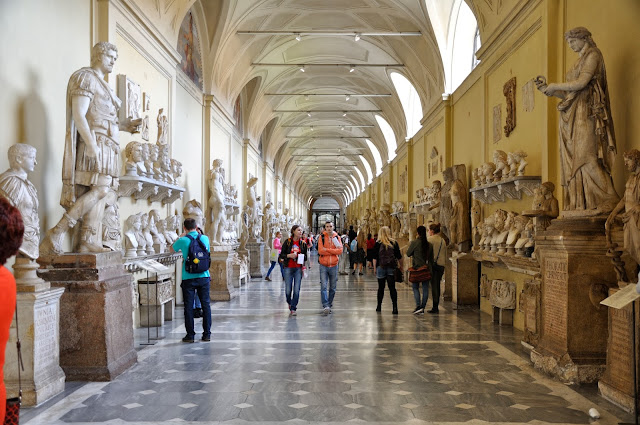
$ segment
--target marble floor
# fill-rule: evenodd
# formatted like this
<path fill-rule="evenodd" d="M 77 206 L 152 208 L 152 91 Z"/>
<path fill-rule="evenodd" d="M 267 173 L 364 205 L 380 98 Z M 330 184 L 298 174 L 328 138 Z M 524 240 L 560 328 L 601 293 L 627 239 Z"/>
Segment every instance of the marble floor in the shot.
<path fill-rule="evenodd" d="M 370 272 L 362 276 L 340 276 L 332 315 L 321 314 L 318 269 L 314 266 L 309 278 L 303 280 L 298 316 L 291 318 L 286 306 L 282 280 L 279 275 L 271 282 L 254 278 L 231 302 L 213 304 L 212 342 L 181 343 L 185 333 L 181 308 L 177 313 L 178 319 L 167 323 L 158 332 L 162 339 L 152 346 L 141 345 L 147 338 L 146 328 L 135 331 L 139 362 L 112 382 L 87 383 L 69 382 L 64 393 L 37 408 L 23 409 L 21 423 L 30 425 L 85 424 L 153 424 L 171 422 L 202 424 L 280 424 L 285 422 L 315 424 L 362 423 L 391 424 L 523 424 L 616 424 L 631 417 L 598 397 L 593 387 L 571 388 L 541 375 L 531 367 L 520 345 L 521 332 L 493 324 L 489 316 L 474 310 L 455 311 L 448 302 L 441 304 L 439 315 L 413 315 L 413 293 L 407 284 L 398 284 L 400 315 L 391 315 L 391 302 L 387 291 L 382 313 L 375 313 L 377 282 Z M 586 411 L 595 406 L 603 416 L 597 421 L 590 419 Z"/>

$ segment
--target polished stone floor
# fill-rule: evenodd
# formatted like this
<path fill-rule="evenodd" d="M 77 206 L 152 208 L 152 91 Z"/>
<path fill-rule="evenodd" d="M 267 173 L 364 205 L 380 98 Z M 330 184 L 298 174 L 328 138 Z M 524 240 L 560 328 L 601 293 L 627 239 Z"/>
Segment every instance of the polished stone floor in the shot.
<path fill-rule="evenodd" d="M 400 315 L 391 315 L 391 302 L 387 292 L 382 313 L 375 313 L 377 282 L 370 272 L 362 276 L 340 276 L 333 314 L 321 315 L 318 269 L 314 266 L 309 278 L 303 280 L 298 317 L 289 316 L 280 275 L 271 282 L 253 279 L 232 302 L 213 304 L 212 341 L 187 344 L 180 342 L 185 333 L 181 309 L 177 313 L 178 319 L 165 325 L 158 333 L 165 338 L 150 346 L 140 345 L 147 340 L 147 329 L 136 330 L 139 363 L 112 382 L 90 383 L 67 383 L 66 392 L 36 409 L 23 409 L 22 424 L 143 424 L 171 422 L 202 424 L 234 423 L 277 424 L 285 422 L 315 424 L 345 423 L 434 424 L 478 423 L 501 424 L 614 424 L 629 417 L 595 395 L 592 388 L 573 389 L 541 375 L 531 368 L 521 348 L 519 331 L 492 324 L 489 316 L 473 310 L 454 311 L 448 302 L 442 303 L 439 315 L 411 315 L 414 305 L 412 290 L 406 284 L 398 284 Z M 603 416 L 599 421 L 592 421 L 586 412 L 595 406 Z"/>

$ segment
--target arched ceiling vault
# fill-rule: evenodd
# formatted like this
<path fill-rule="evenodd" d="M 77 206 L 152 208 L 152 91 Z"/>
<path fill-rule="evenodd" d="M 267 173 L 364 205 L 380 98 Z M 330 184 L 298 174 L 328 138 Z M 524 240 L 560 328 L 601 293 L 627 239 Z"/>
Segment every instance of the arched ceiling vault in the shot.
<path fill-rule="evenodd" d="M 266 162 L 275 163 L 276 171 L 298 193 L 309 197 L 334 196 L 343 206 L 347 199 L 345 184 L 355 176 L 360 186 L 356 168 L 368 179 L 360 154 L 376 174 L 375 160 L 364 138 L 369 139 L 377 149 L 384 164 L 392 155 L 374 116 L 379 115 L 391 125 L 399 145 L 407 135 L 407 120 L 390 76 L 390 72 L 399 72 L 413 84 L 420 98 L 424 113 L 440 100 L 444 87 L 444 72 L 437 41 L 431 25 L 424 0 L 216 0 L 197 0 L 199 13 L 203 14 L 206 25 L 202 30 L 205 91 L 213 95 L 231 112 L 237 95 L 243 92 L 249 95 L 244 112 L 246 137 L 256 144 L 261 135 Z M 399 36 L 361 35 L 359 42 L 351 35 L 318 35 L 317 31 L 394 33 L 401 32 L 419 32 L 420 36 Z M 294 34 L 238 34 L 239 31 L 317 32 L 297 39 Z M 311 172 L 314 163 L 339 165 L 352 164 L 333 171 Z M 141 3 L 166 3 L 170 0 L 132 0 Z M 347 95 L 385 94 L 389 97 L 367 97 L 347 96 Z M 176 0 L 182 10 L 194 2 Z M 302 73 L 296 64 L 308 64 Z M 313 66 L 313 64 L 340 64 L 340 66 Z M 341 194 L 325 195 L 332 188 Z M 304 94 L 322 94 L 326 96 L 304 96 Z M 350 65 L 356 65 L 354 72 L 349 72 Z M 475 11 L 472 0 L 466 0 Z M 366 67 L 373 64 L 389 66 Z M 331 153 L 333 157 L 321 156 Z"/>

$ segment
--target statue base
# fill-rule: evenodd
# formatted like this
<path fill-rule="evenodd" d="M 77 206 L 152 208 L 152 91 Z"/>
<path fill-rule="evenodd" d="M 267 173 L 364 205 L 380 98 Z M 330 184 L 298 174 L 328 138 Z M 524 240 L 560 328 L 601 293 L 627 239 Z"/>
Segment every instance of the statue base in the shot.
<path fill-rule="evenodd" d="M 69 381 L 107 381 L 113 379 L 138 361 L 134 346 L 132 313 L 132 280 L 131 275 L 125 272 L 120 251 L 108 253 L 72 253 L 55 256 L 40 257 L 39 262 L 43 268 L 39 272 L 40 276 L 51 283 L 51 287 L 67 289 L 61 297 L 60 326 L 60 364 Z"/>
<path fill-rule="evenodd" d="M 228 301 L 237 296 L 237 289 L 234 288 L 232 276 L 233 276 L 233 261 L 234 255 L 233 246 L 229 245 L 211 246 L 211 261 L 210 272 L 211 276 L 210 297 L 211 301 Z"/>
<path fill-rule="evenodd" d="M 233 259 L 233 285 L 235 288 L 239 288 L 243 285 L 246 285 L 250 277 L 249 272 L 249 260 L 248 262 L 249 255 L 248 251 L 242 250 L 237 252 Z"/>
<path fill-rule="evenodd" d="M 60 365 L 60 300 L 65 288 L 54 288 L 35 292 L 17 292 L 17 302 L 22 358 L 24 365 L 24 369 L 21 373 L 22 393 L 22 405 L 27 406 L 35 406 L 63 392 L 65 387 L 65 375 Z M 5 350 L 5 356 L 4 377 L 8 396 L 17 396 L 19 387 L 17 364 L 16 335 L 16 324 L 14 318 L 10 330 L 10 337 Z M 48 286 L 47 282 L 28 282 L 27 284 L 17 281 L 18 288 L 35 285 Z"/>
<path fill-rule="evenodd" d="M 632 336 L 632 306 L 628 305 L 622 309 L 609 308 L 608 346 L 607 350 L 606 369 L 598 384 L 599 391 L 604 398 L 624 409 L 628 412 L 632 412 L 634 408 L 634 399 L 633 365 L 630 360 L 633 356 L 634 343 Z M 640 303 L 636 302 L 636 323 L 640 323 L 639 317 Z M 608 295 L 614 295 L 620 288 L 611 288 Z M 637 335 L 635 345 L 637 347 L 640 335 Z M 619 285 L 626 285 L 621 281 Z"/>
<path fill-rule="evenodd" d="M 607 342 L 608 309 L 598 303 L 608 296 L 608 288 L 617 286 L 617 279 L 610 260 L 606 255 L 607 251 L 604 229 L 604 217 L 578 217 L 554 220 L 546 231 L 538 233 L 536 237 L 536 251 L 540 260 L 542 280 L 541 288 L 542 330 L 539 345 L 530 353 L 534 366 L 566 382 L 577 383 L 588 383 L 597 381 L 605 370 Z"/>
<path fill-rule="evenodd" d="M 251 278 L 262 278 L 264 274 L 263 268 L 264 258 L 264 243 L 260 242 L 250 242 L 246 244 L 249 251 L 249 272 Z"/>
<path fill-rule="evenodd" d="M 479 306 L 479 264 L 471 255 L 464 253 L 459 253 L 454 251 L 450 259 L 451 269 L 451 300 L 454 308 L 457 309 L 471 306 L 475 307 Z"/>

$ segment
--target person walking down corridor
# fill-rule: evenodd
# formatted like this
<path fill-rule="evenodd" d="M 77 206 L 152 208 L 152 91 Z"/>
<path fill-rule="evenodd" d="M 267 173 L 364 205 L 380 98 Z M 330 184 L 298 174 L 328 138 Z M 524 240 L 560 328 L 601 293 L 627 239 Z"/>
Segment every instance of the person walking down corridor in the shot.
<path fill-rule="evenodd" d="M 353 270 L 352 275 L 355 275 L 359 265 L 359 275 L 363 275 L 363 269 L 366 262 L 366 247 L 367 247 L 365 235 L 363 231 L 360 231 L 357 236 L 356 240 L 354 257 L 355 261 L 353 266 Z M 352 250 L 354 247 L 352 244 Z"/>
<path fill-rule="evenodd" d="M 318 250 L 320 266 L 321 284 L 321 299 L 323 307 L 323 314 L 331 313 L 336 290 L 338 269 L 338 264 L 343 251 L 343 247 L 339 235 L 334 231 L 332 222 L 327 221 L 324 226 L 324 230 L 318 238 Z"/>
<path fill-rule="evenodd" d="M 374 270 L 378 281 L 377 302 L 376 312 L 381 312 L 381 307 L 384 294 L 385 284 L 388 285 L 393 307 L 392 314 L 398 314 L 396 285 L 395 276 L 395 269 L 398 267 L 402 268 L 402 255 L 398 244 L 395 240 L 391 238 L 391 232 L 389 226 L 384 226 L 379 229 L 379 236 L 374 248 L 373 262 Z"/>
<path fill-rule="evenodd" d="M 347 263 L 349 260 L 349 241 L 347 233 L 347 230 L 343 230 L 343 234 L 341 236 L 341 242 L 343 246 L 343 252 L 340 257 L 339 267 L 338 271 L 339 275 L 348 275 L 348 272 L 346 271 Z"/>
<path fill-rule="evenodd" d="M 284 280 L 284 275 L 283 268 L 282 264 L 278 262 L 278 257 L 281 251 L 281 241 L 282 233 L 279 231 L 277 231 L 274 239 L 273 240 L 272 247 L 270 255 L 270 267 L 265 278 L 266 281 L 271 281 L 270 275 L 277 262 L 279 264 L 281 273 Z"/>
<path fill-rule="evenodd" d="M 279 262 L 283 265 L 284 269 L 285 291 L 287 303 L 290 311 L 290 315 L 297 316 L 297 307 L 304 264 L 308 259 L 307 245 L 301 238 L 303 232 L 301 227 L 294 224 L 291 230 L 291 235 L 283 244 L 279 258 Z"/>
<path fill-rule="evenodd" d="M 441 228 L 439 223 L 434 223 L 429 225 L 429 233 L 428 240 L 433 248 L 434 254 L 431 283 L 433 303 L 432 309 L 428 311 L 428 313 L 435 314 L 439 313 L 439 305 L 441 289 L 441 279 L 444 274 L 447 255 L 447 250 L 446 243 L 441 234 Z"/>
<path fill-rule="evenodd" d="M 421 267 L 428 266 L 429 270 L 433 270 L 434 259 L 433 254 L 433 247 L 428 241 L 425 226 L 418 226 L 417 231 L 418 237 L 411 242 L 407 251 L 406 255 L 412 259 L 412 266 L 415 270 Z M 413 314 L 419 314 L 424 313 L 428 298 L 428 291 L 430 280 L 419 282 L 412 282 L 413 291 L 416 304 Z M 422 286 L 422 300 L 420 296 L 420 286 Z M 433 302 L 437 305 L 436 301 Z"/>

